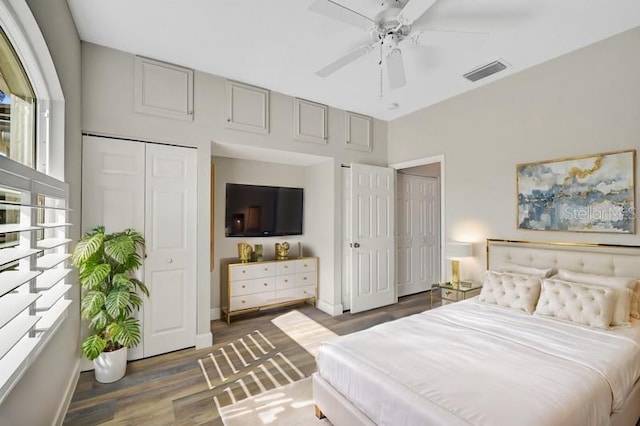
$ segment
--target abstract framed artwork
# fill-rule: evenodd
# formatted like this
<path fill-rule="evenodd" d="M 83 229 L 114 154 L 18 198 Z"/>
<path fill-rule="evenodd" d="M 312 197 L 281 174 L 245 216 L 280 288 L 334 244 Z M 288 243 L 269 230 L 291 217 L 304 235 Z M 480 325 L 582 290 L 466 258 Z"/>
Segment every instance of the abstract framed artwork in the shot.
<path fill-rule="evenodd" d="M 517 164 L 518 229 L 610 233 L 635 233 L 635 174 L 636 150 L 627 150 L 563 159 L 521 164 Z"/>

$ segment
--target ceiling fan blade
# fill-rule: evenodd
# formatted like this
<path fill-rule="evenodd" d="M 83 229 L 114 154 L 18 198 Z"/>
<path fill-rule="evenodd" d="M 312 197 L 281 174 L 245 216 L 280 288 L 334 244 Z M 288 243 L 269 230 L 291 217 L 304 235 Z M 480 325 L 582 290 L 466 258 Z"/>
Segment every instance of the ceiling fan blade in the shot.
<path fill-rule="evenodd" d="M 334 61 L 316 72 L 316 76 L 317 75 L 321 77 L 326 77 L 341 68 L 370 52 L 373 48 L 373 46 L 366 45 L 362 45 L 343 56 Z"/>
<path fill-rule="evenodd" d="M 367 30 L 376 25 L 375 21 L 359 13 L 331 0 L 316 0 L 309 6 L 309 10 L 313 11 L 328 17 L 362 29 Z"/>
<path fill-rule="evenodd" d="M 411 25 L 423 15 L 437 0 L 410 0 L 404 7 L 400 12 L 397 17 L 398 23 L 405 25 Z"/>
<path fill-rule="evenodd" d="M 402 87 L 406 85 L 406 78 L 402 56 L 401 50 L 397 48 L 393 48 L 387 55 L 386 60 L 387 70 L 389 82 L 390 89 L 396 89 Z"/>
<path fill-rule="evenodd" d="M 410 36 L 411 41 L 422 46 L 448 47 L 468 49 L 472 49 L 479 48 L 488 38 L 488 33 L 472 32 L 445 31 L 423 30 L 420 31 L 414 31 Z"/>

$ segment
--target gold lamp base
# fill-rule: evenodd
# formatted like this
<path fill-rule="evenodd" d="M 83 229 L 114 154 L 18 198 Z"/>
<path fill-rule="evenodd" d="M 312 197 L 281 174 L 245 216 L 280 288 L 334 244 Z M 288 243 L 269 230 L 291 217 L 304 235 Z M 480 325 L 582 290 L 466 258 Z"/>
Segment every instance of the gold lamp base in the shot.
<path fill-rule="evenodd" d="M 452 274 L 451 277 L 451 281 L 452 285 L 459 285 L 460 283 L 460 261 L 458 260 L 451 260 L 451 270 Z"/>

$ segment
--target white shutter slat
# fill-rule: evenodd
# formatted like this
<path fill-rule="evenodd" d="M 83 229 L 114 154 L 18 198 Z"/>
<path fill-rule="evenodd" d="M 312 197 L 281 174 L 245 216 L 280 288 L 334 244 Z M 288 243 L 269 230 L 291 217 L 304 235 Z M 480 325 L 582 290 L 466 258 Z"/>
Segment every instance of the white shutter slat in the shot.
<path fill-rule="evenodd" d="M 71 242 L 71 239 L 63 238 L 46 238 L 48 239 L 44 239 L 37 241 L 36 246 L 37 248 L 42 249 L 50 249 L 67 244 L 67 243 Z"/>
<path fill-rule="evenodd" d="M 37 253 L 42 250 L 36 249 L 31 249 L 11 248 L 7 248 L 0 250 L 0 266 L 6 265 L 29 256 Z"/>
<path fill-rule="evenodd" d="M 61 263 L 71 257 L 71 255 L 67 253 L 51 253 L 38 258 L 36 264 L 36 269 L 40 269 L 40 270 L 53 268 L 55 266 Z"/>
<path fill-rule="evenodd" d="M 40 319 L 38 316 L 23 316 L 25 317 L 16 318 L 9 324 L 1 329 L 0 330 L 0 358 L 4 357 L 15 344 L 22 339 Z"/>
<path fill-rule="evenodd" d="M 49 222 L 47 223 L 39 223 L 37 226 L 39 227 L 48 229 L 62 227 L 68 227 L 72 225 L 71 223 L 61 223 L 53 222 Z"/>
<path fill-rule="evenodd" d="M 3 224 L 5 225 L 0 225 L 0 234 L 28 231 L 34 231 L 42 229 L 42 227 L 16 224 Z"/>
<path fill-rule="evenodd" d="M 50 289 L 52 287 L 67 276 L 71 271 L 70 269 L 62 269 L 58 268 L 56 269 L 50 269 L 45 271 L 37 278 L 36 283 L 36 291 L 42 291 Z"/>
<path fill-rule="evenodd" d="M 52 308 L 47 311 L 42 313 L 41 319 L 36 325 L 36 332 L 43 332 L 48 330 L 55 326 L 58 321 L 61 321 L 66 310 L 71 304 L 73 300 L 65 299 L 59 299 L 56 303 Z"/>
<path fill-rule="evenodd" d="M 11 379 L 19 376 L 19 367 L 25 365 L 29 362 L 30 356 L 34 351 L 41 339 L 35 338 L 24 337 L 2 358 L 0 358 L 0 393 L 5 394 L 11 385 Z"/>
<path fill-rule="evenodd" d="M 36 303 L 36 311 L 44 311 L 49 309 L 60 299 L 64 296 L 71 287 L 71 285 L 63 284 L 57 284 L 50 289 L 44 292 L 40 293 L 41 296 Z"/>
<path fill-rule="evenodd" d="M 0 329 L 1 329 L 14 318 L 29 307 L 33 303 L 38 299 L 40 295 L 31 293 L 19 294 L 8 294 L 1 298 L 0 299 Z"/>
<path fill-rule="evenodd" d="M 3 271 L 0 275 L 0 297 L 11 291 L 24 284 L 30 280 L 40 275 L 40 271 Z"/>

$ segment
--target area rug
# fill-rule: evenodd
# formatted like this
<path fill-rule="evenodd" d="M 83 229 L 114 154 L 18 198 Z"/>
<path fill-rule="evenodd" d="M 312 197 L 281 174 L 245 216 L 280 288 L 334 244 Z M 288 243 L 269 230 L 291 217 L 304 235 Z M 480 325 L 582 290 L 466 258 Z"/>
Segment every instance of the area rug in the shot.
<path fill-rule="evenodd" d="M 259 395 L 219 409 L 224 426 L 271 425 L 297 425 L 302 426 L 311 425 L 331 425 L 327 419 L 320 420 L 315 417 L 312 395 L 311 377 L 303 379 L 282 387 L 271 390 Z"/>
<path fill-rule="evenodd" d="M 335 339 L 338 335 L 305 315 L 296 310 L 294 310 L 273 319 L 272 322 L 286 334 L 308 352 L 315 357 L 320 346 L 323 342 Z"/>

